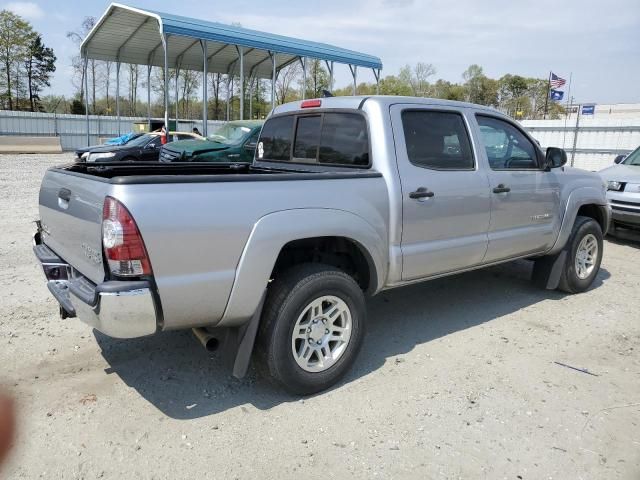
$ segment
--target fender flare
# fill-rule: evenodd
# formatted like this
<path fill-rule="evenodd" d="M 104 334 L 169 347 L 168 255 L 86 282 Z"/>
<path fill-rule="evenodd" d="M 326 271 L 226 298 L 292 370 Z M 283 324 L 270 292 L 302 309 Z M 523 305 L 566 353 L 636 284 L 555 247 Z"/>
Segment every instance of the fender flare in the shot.
<path fill-rule="evenodd" d="M 334 209 L 295 209 L 275 212 L 262 217 L 255 223 L 246 243 L 238 264 L 232 288 L 223 317 L 216 326 L 221 327 L 237 326 L 244 323 L 253 316 L 260 302 L 262 294 L 269 281 L 276 261 L 283 247 L 289 242 L 309 238 L 335 236 L 350 239 L 360 246 L 368 259 L 373 274 L 371 291 L 376 292 L 384 283 L 387 271 L 388 242 L 381 237 L 374 227 L 361 217 L 350 212 Z"/>
<path fill-rule="evenodd" d="M 571 192 L 568 197 L 562 222 L 558 236 L 553 246 L 546 254 L 555 254 L 562 250 L 568 241 L 580 207 L 587 205 L 597 205 L 602 211 L 605 222 L 605 226 L 603 233 L 605 233 L 611 216 L 602 191 L 594 187 L 581 187 Z"/>

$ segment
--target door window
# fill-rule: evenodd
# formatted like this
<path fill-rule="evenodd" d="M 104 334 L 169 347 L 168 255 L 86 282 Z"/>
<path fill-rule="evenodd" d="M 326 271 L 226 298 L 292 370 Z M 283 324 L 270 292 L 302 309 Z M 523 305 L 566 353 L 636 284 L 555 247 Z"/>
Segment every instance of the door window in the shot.
<path fill-rule="evenodd" d="M 495 170 L 514 169 L 538 169 L 539 165 L 534 144 L 521 132 L 516 127 L 505 121 L 493 117 L 481 115 L 476 116 L 480 129 L 480 136 L 484 146 L 489 162 L 491 169 Z"/>
<path fill-rule="evenodd" d="M 474 160 L 467 131 L 462 117 L 459 113 L 438 111 L 418 110 L 407 110 L 402 113 L 402 121 L 408 157 L 410 162 L 414 165 L 423 168 L 441 170 L 474 170 Z"/>

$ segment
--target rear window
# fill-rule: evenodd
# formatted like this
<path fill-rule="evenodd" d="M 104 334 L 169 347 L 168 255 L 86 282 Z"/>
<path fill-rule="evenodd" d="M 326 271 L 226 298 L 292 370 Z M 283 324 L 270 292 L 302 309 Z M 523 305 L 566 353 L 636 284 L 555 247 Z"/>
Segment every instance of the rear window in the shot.
<path fill-rule="evenodd" d="M 291 115 L 272 118 L 265 123 L 258 145 L 257 159 L 269 161 L 288 161 L 302 163 L 316 163 L 341 166 L 356 166 L 365 167 L 369 165 L 369 145 L 366 120 L 361 114 L 339 112 L 328 112 L 314 115 Z"/>

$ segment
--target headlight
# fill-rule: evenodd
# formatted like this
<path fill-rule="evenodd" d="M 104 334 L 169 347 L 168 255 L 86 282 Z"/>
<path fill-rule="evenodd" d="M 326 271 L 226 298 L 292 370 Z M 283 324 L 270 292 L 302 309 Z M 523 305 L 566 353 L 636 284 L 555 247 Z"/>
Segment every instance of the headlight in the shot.
<path fill-rule="evenodd" d="M 86 162 L 94 162 L 100 159 L 106 159 L 111 158 L 115 156 L 115 152 L 107 152 L 103 153 L 90 153 L 87 158 Z"/>
<path fill-rule="evenodd" d="M 607 189 L 613 191 L 620 191 L 623 189 L 624 185 L 622 182 L 616 181 L 608 181 L 607 184 Z"/>
<path fill-rule="evenodd" d="M 83 161 L 87 161 L 88 155 L 89 157 L 89 152 L 85 152 L 81 155 L 80 159 Z"/>

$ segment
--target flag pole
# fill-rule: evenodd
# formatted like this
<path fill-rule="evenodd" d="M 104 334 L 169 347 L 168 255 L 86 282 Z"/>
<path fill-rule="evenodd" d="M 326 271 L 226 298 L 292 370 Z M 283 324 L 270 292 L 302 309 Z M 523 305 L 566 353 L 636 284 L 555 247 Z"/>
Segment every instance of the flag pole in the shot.
<path fill-rule="evenodd" d="M 570 97 L 572 78 L 572 72 L 570 72 L 570 77 L 569 81 L 567 99 L 567 103 L 566 101 L 567 106 L 565 110 L 565 118 L 563 136 L 563 148 L 564 150 L 565 143 L 566 131 L 567 121 L 569 113 L 569 108 L 573 107 L 570 103 L 571 95 Z"/>
<path fill-rule="evenodd" d="M 549 72 L 547 90 L 545 101 L 545 106 L 544 110 L 543 119 L 546 119 L 546 117 L 548 109 L 548 102 L 550 94 L 550 84 L 552 71 Z"/>

